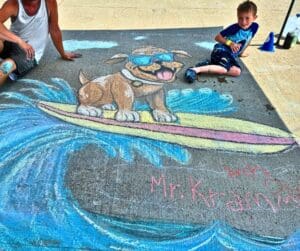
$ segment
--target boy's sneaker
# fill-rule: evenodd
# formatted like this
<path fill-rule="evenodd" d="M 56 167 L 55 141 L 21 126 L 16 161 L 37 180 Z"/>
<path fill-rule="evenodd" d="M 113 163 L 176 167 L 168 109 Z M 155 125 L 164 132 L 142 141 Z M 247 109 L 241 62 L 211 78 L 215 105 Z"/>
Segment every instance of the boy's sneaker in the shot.
<path fill-rule="evenodd" d="M 189 83 L 193 83 L 197 78 L 197 73 L 193 70 L 190 68 L 188 68 L 185 73 L 184 76 L 185 80 Z"/>
<path fill-rule="evenodd" d="M 211 64 L 210 60 L 204 60 L 206 61 L 202 61 L 196 64 L 195 67 L 197 67 L 206 66 Z"/>

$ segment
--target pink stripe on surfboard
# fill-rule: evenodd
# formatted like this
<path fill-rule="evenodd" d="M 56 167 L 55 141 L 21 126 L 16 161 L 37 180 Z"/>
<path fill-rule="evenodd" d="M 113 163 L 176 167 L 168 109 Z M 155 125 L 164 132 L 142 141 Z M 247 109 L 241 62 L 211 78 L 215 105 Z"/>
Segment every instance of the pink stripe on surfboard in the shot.
<path fill-rule="evenodd" d="M 167 133 L 176 135 L 180 135 L 192 137 L 201 138 L 224 141 L 240 143 L 258 144 L 291 145 L 295 143 L 293 138 L 266 136 L 246 133 L 226 131 L 188 127 L 177 125 L 147 123 L 133 122 L 121 122 L 111 119 L 99 118 L 87 116 L 65 111 L 40 103 L 39 105 L 47 109 L 66 116 L 77 118 L 100 123 L 108 125 L 115 125 L 125 127 L 138 129 L 142 129 L 155 132 Z"/>

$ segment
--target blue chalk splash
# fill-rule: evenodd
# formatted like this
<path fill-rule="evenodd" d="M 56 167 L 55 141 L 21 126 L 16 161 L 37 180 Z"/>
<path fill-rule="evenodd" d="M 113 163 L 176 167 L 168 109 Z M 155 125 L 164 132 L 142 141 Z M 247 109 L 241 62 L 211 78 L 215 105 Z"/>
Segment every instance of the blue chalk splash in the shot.
<path fill-rule="evenodd" d="M 19 93 L 13 92 L 0 93 L 1 98 L 5 98 L 9 102 L 0 105 L 0 204 L 0 249 L 9 250 L 60 250 L 64 249 L 77 250 L 188 250 L 223 250 L 227 249 L 244 250 L 280 250 L 286 247 L 300 248 L 300 236 L 298 232 L 288 240 L 255 236 L 232 228 L 224 223 L 216 221 L 209 226 L 164 223 L 152 221 L 140 221 L 134 222 L 107 216 L 91 214 L 81 209 L 69 190 L 64 185 L 64 178 L 67 171 L 68 158 L 71 153 L 79 150 L 88 144 L 93 144 L 112 158 L 118 157 L 129 163 L 134 160 L 134 154 L 147 149 L 148 154 L 144 157 L 158 168 L 163 168 L 163 155 L 183 164 L 188 163 L 190 157 L 188 151 L 183 148 L 170 144 L 134 138 L 140 147 L 133 148 L 133 138 L 105 133 L 98 132 L 66 123 L 52 117 L 48 116 L 37 108 L 36 102 L 40 100 L 72 104 L 76 104 L 76 98 L 72 89 L 67 82 L 61 79 L 54 78 L 50 84 L 34 80 L 22 80 L 24 86 Z M 172 97 L 177 97 L 178 91 L 167 96 L 172 104 Z M 184 92 L 179 95 L 187 96 Z M 174 109 L 180 109 L 174 105 Z"/>
<path fill-rule="evenodd" d="M 100 41 L 82 40 L 65 40 L 64 42 L 63 40 L 63 45 L 65 49 L 65 50 L 70 51 L 80 50 L 93 49 L 107 49 L 112 48 L 118 46 L 118 43 L 113 41 Z"/>
<path fill-rule="evenodd" d="M 202 88 L 200 89 L 186 89 L 180 90 L 178 89 L 170 90 L 167 95 L 166 100 L 167 107 L 174 112 L 182 112 L 198 114 L 226 114 L 236 112 L 237 108 L 234 104 L 232 96 L 228 94 L 221 94 L 208 88 Z M 150 110 L 148 104 L 137 102 L 135 108 L 139 110 Z"/>
<path fill-rule="evenodd" d="M 134 40 L 138 41 L 139 40 L 145 40 L 148 38 L 145 36 L 138 36 L 134 37 Z"/>
<path fill-rule="evenodd" d="M 203 41 L 201 42 L 197 42 L 194 44 L 202 48 L 212 51 L 214 46 L 216 43 L 214 42 Z"/>

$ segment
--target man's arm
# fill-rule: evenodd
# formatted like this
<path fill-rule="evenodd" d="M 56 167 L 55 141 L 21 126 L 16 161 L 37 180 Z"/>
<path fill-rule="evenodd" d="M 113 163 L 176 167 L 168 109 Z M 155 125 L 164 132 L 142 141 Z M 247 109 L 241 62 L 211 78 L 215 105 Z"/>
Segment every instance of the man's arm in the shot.
<path fill-rule="evenodd" d="M 55 0 L 47 0 L 47 5 L 49 12 L 49 29 L 50 35 L 54 45 L 61 56 L 63 60 L 72 60 L 81 56 L 80 54 L 75 53 L 71 52 L 67 52 L 64 50 L 62 38 L 62 33 L 59 26 L 58 19 L 58 14 L 57 1 Z"/>
<path fill-rule="evenodd" d="M 7 29 L 4 24 L 10 17 L 16 17 L 18 12 L 18 6 L 17 1 L 13 0 L 7 0 L 3 5 L 0 10 L 0 39 L 3 40 L 12 42 L 18 44 L 26 53 L 28 58 L 32 59 L 33 57 L 34 59 L 34 50 L 31 45 L 27 44 L 26 42 L 16 35 Z"/>

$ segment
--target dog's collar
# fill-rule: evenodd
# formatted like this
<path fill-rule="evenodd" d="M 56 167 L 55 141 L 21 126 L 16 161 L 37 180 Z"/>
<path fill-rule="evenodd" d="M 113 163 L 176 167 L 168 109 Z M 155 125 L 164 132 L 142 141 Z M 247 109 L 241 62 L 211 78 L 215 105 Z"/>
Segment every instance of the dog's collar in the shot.
<path fill-rule="evenodd" d="M 132 73 L 126 69 L 124 69 L 120 72 L 124 75 L 123 76 L 132 81 L 133 81 L 134 84 L 135 82 L 135 86 L 141 86 L 144 84 L 155 85 L 163 85 L 164 83 L 159 82 L 155 82 L 142 79 L 136 77 L 132 75 Z M 141 84 L 139 85 L 137 83 L 137 82 Z"/>

